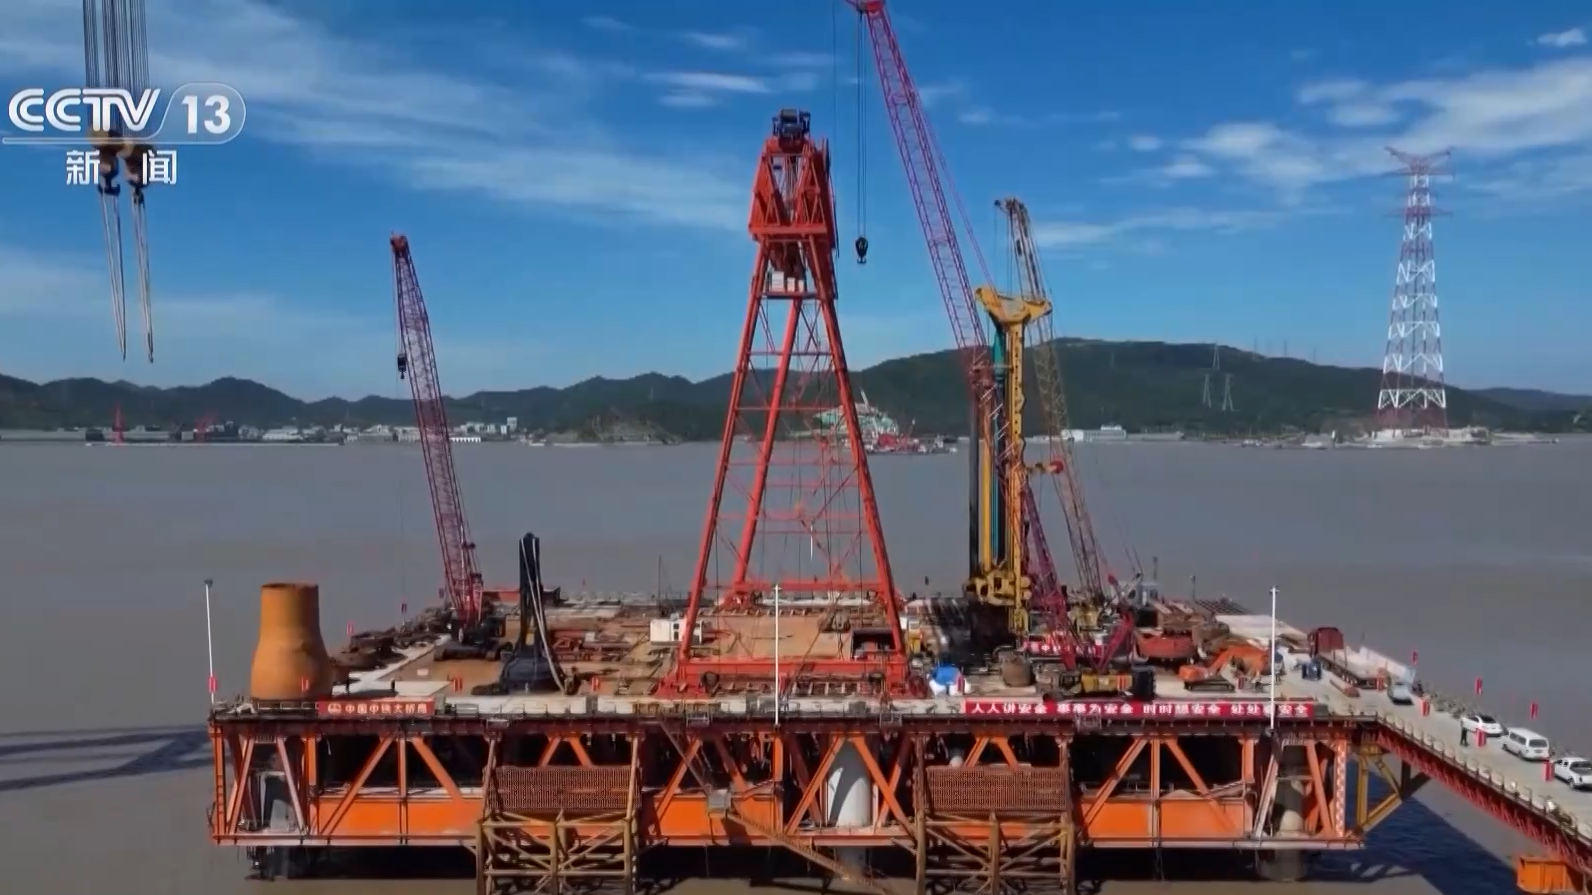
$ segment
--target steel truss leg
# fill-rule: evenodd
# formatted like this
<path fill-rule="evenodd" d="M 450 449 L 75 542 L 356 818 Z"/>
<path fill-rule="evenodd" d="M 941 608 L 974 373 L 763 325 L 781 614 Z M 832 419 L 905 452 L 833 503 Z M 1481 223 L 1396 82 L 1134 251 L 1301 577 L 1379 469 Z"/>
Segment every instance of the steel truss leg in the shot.
<path fill-rule="evenodd" d="M 637 798 L 641 750 L 633 742 L 626 790 L 618 792 L 618 779 L 606 789 L 600 785 L 624 769 L 585 765 L 579 767 L 493 768 L 483 816 L 478 824 L 475 848 L 477 864 L 476 895 L 522 892 L 559 894 L 576 887 L 586 892 L 596 888 L 632 895 L 635 891 L 637 847 Z M 536 807 L 561 805 L 556 816 L 537 816 Z M 596 786 L 570 785 L 588 776 Z M 571 746 L 585 758 L 577 740 Z M 505 794 L 504 775 L 512 779 Z M 582 793 L 589 801 L 576 801 Z"/>
<path fill-rule="evenodd" d="M 1034 766 L 1019 760 L 1018 751 L 1031 754 L 1035 744 L 997 735 L 978 735 L 959 766 L 917 766 L 914 778 L 914 805 L 919 833 L 919 893 L 927 889 L 994 895 L 1042 891 L 1074 895 L 1079 832 L 1074 788 L 1064 742 L 1057 740 L 1062 762 L 1056 766 Z"/>

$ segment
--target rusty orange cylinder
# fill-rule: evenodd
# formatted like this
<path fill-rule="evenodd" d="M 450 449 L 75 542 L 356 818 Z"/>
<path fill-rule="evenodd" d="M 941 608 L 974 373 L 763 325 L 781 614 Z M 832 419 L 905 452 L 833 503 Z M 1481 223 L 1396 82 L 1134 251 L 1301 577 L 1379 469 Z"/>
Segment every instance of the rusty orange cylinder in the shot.
<path fill-rule="evenodd" d="M 332 693 L 334 669 L 321 633 L 318 585 L 299 583 L 272 583 L 262 586 L 259 635 L 250 674 L 250 697 L 261 701 L 288 701 L 324 698 Z"/>

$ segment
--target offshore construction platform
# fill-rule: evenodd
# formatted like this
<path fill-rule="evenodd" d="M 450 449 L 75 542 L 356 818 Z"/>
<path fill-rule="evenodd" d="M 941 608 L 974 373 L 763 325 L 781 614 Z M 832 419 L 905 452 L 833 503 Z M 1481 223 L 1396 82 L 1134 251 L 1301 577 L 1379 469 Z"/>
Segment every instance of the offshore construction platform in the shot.
<path fill-rule="evenodd" d="M 1545 845 L 1550 856 L 1520 860 L 1519 881 L 1532 892 L 1583 891 L 1592 860 L 1592 799 L 1542 782 L 1540 768 L 1460 746 L 1457 703 L 1428 693 L 1397 706 L 1382 691 L 1413 678 L 1412 669 L 1365 649 L 1349 650 L 1335 628 L 1303 632 L 1234 604 L 1167 600 L 1141 575 L 1119 583 L 1102 564 L 1065 438 L 1049 438 L 1049 459 L 1031 464 L 1024 448 L 1025 369 L 1034 371 L 1047 428 L 1066 424 L 1048 333 L 1049 306 L 1022 203 L 1003 200 L 1019 282 L 1012 295 L 970 283 L 941 156 L 880 0 L 853 0 L 869 34 L 892 121 L 965 366 L 973 411 L 967 587 L 953 598 L 904 594 L 888 559 L 842 343 L 835 270 L 838 243 L 828 150 L 801 110 L 779 112 L 757 160 L 749 227 L 757 252 L 732 395 L 692 586 L 684 606 L 571 598 L 543 584 L 540 540 L 529 534 L 520 542 L 518 587 L 485 589 L 454 476 L 425 310 L 406 239 L 392 238 L 403 346 L 398 368 L 412 381 L 444 558 L 446 602 L 391 630 L 356 634 L 336 656 L 324 645 L 314 584 L 266 584 L 249 695 L 213 707 L 214 793 L 208 829 L 216 845 L 247 848 L 263 875 L 305 877 L 362 848 L 470 850 L 480 893 L 604 888 L 630 893 L 662 873 L 652 857 L 676 848 L 784 850 L 818 874 L 866 891 L 1076 892 L 1080 854 L 1107 850 L 1245 852 L 1266 879 L 1301 879 L 1309 854 L 1361 847 L 1369 831 L 1430 778 L 1442 780 Z M 1063 585 L 1038 515 L 1033 476 L 1051 479 L 1061 502 L 1078 581 Z M 842 427 L 814 424 L 818 413 L 839 407 Z"/>

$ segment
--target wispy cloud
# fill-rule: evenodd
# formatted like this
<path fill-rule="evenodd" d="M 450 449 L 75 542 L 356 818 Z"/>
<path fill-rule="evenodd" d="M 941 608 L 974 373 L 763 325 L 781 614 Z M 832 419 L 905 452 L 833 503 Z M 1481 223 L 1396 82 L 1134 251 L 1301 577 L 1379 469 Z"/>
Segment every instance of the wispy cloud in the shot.
<path fill-rule="evenodd" d="M 301 148 L 333 164 L 353 158 L 367 171 L 373 164 L 399 183 L 418 189 L 447 189 L 546 208 L 562 208 L 591 220 L 604 215 L 728 229 L 742 226 L 745 192 L 737 172 L 712 170 L 696 152 L 675 157 L 633 151 L 595 113 L 596 101 L 615 80 L 631 76 L 626 66 L 585 59 L 555 47 L 517 47 L 515 57 L 524 61 L 513 80 L 493 80 L 447 71 L 391 43 L 375 46 L 262 0 L 149 0 L 152 71 L 161 82 L 222 81 L 236 86 L 250 102 L 252 136 Z M 0 74 L 61 77 L 81 72 L 81 49 L 73 0 L 31 0 L 20 4 L 0 4 Z M 586 24 L 609 31 L 629 25 L 597 17 Z M 627 180 L 645 171 L 655 182 L 641 190 Z M 481 34 L 475 45 L 491 48 L 494 37 Z M 394 151 L 348 153 L 377 145 Z"/>
<path fill-rule="evenodd" d="M 1515 162 L 1526 158 L 1575 157 L 1592 152 L 1592 59 L 1582 56 L 1547 61 L 1527 67 L 1486 69 L 1459 75 L 1378 84 L 1356 78 L 1309 83 L 1296 93 L 1297 102 L 1319 115 L 1323 127 L 1297 129 L 1262 120 L 1223 122 L 1182 143 L 1182 148 L 1221 170 L 1230 171 L 1294 200 L 1313 187 L 1385 172 L 1389 166 L 1384 147 L 1391 144 L 1415 153 L 1450 149 L 1481 167 Z M 1537 186 L 1565 193 L 1585 190 L 1578 178 L 1563 178 Z M 1513 169 L 1547 175 L 1557 167 L 1544 164 Z"/>
<path fill-rule="evenodd" d="M 659 103 L 676 108 L 706 108 L 714 106 L 729 96 L 761 96 L 773 93 L 775 88 L 769 79 L 751 75 L 700 71 L 676 71 L 648 74 L 645 79 L 666 89 L 659 99 Z M 805 73 L 794 73 L 777 81 L 783 89 L 798 90 L 810 89 L 817 84 L 815 79 L 804 77 Z"/>
<path fill-rule="evenodd" d="M 766 94 L 772 91 L 766 80 L 752 76 L 711 72 L 680 71 L 649 74 L 648 79 L 675 89 L 723 93 Z"/>
<path fill-rule="evenodd" d="M 959 78 L 917 85 L 920 100 L 926 109 L 945 110 L 960 123 L 972 126 L 979 126 L 1000 123 L 1016 123 L 1015 117 L 1009 119 L 987 106 L 975 101 L 969 85 Z"/>
<path fill-rule="evenodd" d="M 1164 144 L 1163 140 L 1153 135 L 1134 135 L 1127 140 L 1128 146 L 1136 152 L 1152 152 L 1161 148 Z"/>
<path fill-rule="evenodd" d="M 1467 181 L 1468 188 L 1509 200 L 1530 202 L 1555 199 L 1567 195 L 1592 191 L 1592 150 L 1585 153 L 1539 159 L 1523 160 L 1507 165 L 1501 170 Z"/>
<path fill-rule="evenodd" d="M 228 375 L 245 376 L 310 397 L 323 396 L 336 385 L 361 384 L 369 391 L 380 390 L 384 382 L 374 371 L 389 369 L 393 341 L 391 317 L 387 313 L 356 314 L 321 306 L 287 302 L 275 296 L 240 292 L 196 293 L 175 291 L 158 296 L 155 307 L 158 365 L 138 367 L 136 374 L 144 384 L 181 385 Z M 113 353 L 103 256 L 37 251 L 0 243 L 0 317 L 17 325 L 0 325 L 0 350 L 8 357 L 7 372 L 35 380 L 89 375 L 111 380 L 127 377 L 130 369 Z M 464 391 L 504 385 L 499 370 L 515 370 L 525 376 L 525 359 L 535 351 L 520 339 L 495 341 L 444 329 L 438 341 L 450 389 Z M 92 339 L 95 321 L 104 323 L 104 352 L 67 352 L 59 349 L 66 339 Z M 303 344 L 337 345 L 337 350 L 319 355 L 314 365 L 302 364 Z M 60 331 L 60 340 L 40 339 L 40 334 Z"/>
<path fill-rule="evenodd" d="M 958 80 L 950 80 L 923 84 L 918 86 L 919 99 L 925 107 L 930 108 L 936 107 L 949 99 L 965 99 L 968 95 L 968 87 L 965 82 Z"/>
<path fill-rule="evenodd" d="M 701 48 L 722 52 L 732 52 L 744 50 L 751 44 L 751 32 L 709 32 L 688 30 L 679 33 L 680 38 L 691 44 Z"/>
<path fill-rule="evenodd" d="M 1102 246 L 1133 236 L 1141 243 L 1158 232 L 1205 232 L 1229 234 L 1274 226 L 1286 218 L 1282 212 L 1269 210 L 1215 211 L 1189 207 L 1178 207 L 1150 211 L 1107 221 L 1061 220 L 1043 221 L 1035 226 L 1034 237 L 1036 244 L 1043 249 L 1077 249 Z"/>
<path fill-rule="evenodd" d="M 1584 28 L 1576 27 L 1560 32 L 1546 33 L 1539 36 L 1536 41 L 1538 45 L 1555 49 L 1566 49 L 1584 46 L 1588 43 L 1588 38 Z"/>

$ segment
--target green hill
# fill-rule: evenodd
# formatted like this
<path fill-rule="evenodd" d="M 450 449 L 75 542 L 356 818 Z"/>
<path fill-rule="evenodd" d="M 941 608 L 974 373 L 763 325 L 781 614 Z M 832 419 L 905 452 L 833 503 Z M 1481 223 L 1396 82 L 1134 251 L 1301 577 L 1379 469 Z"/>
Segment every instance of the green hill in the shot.
<path fill-rule="evenodd" d="M 1365 423 L 1379 384 L 1379 370 L 1326 366 L 1223 348 L 1221 373 L 1212 377 L 1212 392 L 1219 406 L 1223 375 L 1231 375 L 1235 411 L 1223 413 L 1201 406 L 1202 387 L 1212 359 L 1210 345 L 1070 340 L 1061 341 L 1061 361 L 1074 428 L 1118 424 L 1133 430 L 1183 430 L 1195 433 L 1270 433 L 1293 430 L 1351 430 Z M 187 426 L 204 416 L 258 426 L 412 424 L 411 402 L 371 396 L 352 401 L 336 398 L 306 402 L 247 379 L 223 378 L 202 386 L 164 389 L 90 379 L 68 379 L 39 384 L 0 375 L 0 429 L 107 426 L 119 406 L 126 425 Z M 530 430 L 591 432 L 619 422 L 686 439 L 718 439 L 731 380 L 728 373 L 699 382 L 653 373 L 622 380 L 595 378 L 568 387 L 482 392 L 448 400 L 452 421 L 498 421 L 513 415 Z M 854 375 L 873 403 L 921 433 L 961 434 L 967 428 L 967 393 L 952 351 L 889 360 Z M 1523 391 L 1531 400 L 1513 401 L 1514 390 L 1471 391 L 1449 388 L 1450 424 L 1551 431 L 1569 430 L 1584 407 L 1576 397 Z M 1030 399 L 1030 431 L 1039 431 L 1039 401 Z"/>

